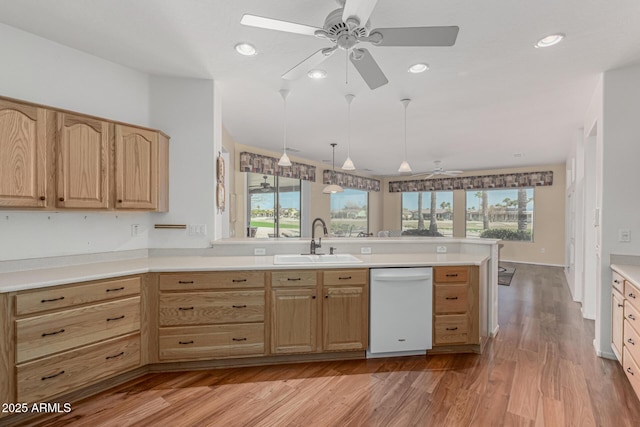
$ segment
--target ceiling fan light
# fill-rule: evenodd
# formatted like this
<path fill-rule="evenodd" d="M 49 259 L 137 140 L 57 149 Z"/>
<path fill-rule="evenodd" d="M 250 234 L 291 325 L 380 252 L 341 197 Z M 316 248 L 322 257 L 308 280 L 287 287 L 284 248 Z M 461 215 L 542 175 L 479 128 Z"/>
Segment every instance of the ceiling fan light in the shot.
<path fill-rule="evenodd" d="M 428 70 L 429 68 L 428 64 L 422 63 L 418 63 L 409 67 L 408 70 L 411 73 L 418 74 L 416 73 L 421 73 Z"/>
<path fill-rule="evenodd" d="M 343 170 L 354 170 L 356 169 L 354 164 L 350 157 L 347 157 L 342 167 Z"/>
<path fill-rule="evenodd" d="M 307 74 L 309 78 L 319 80 L 317 79 L 322 79 L 326 78 L 327 74 L 325 70 L 317 69 L 311 69 Z"/>
<path fill-rule="evenodd" d="M 285 151 L 278 162 L 278 166 L 285 167 L 289 167 L 293 165 Z"/>
<path fill-rule="evenodd" d="M 239 43 L 235 45 L 235 50 L 240 54 L 244 56 L 254 56 L 258 53 L 257 52 L 256 48 L 252 45 L 248 43 Z"/>
<path fill-rule="evenodd" d="M 559 34 L 554 34 L 546 36 L 541 39 L 536 43 L 535 47 L 538 48 L 543 48 L 552 46 L 562 41 L 565 36 L 563 34 L 557 33 Z"/>
<path fill-rule="evenodd" d="M 342 187 L 336 184 L 330 184 L 325 187 L 322 192 L 325 194 L 330 194 L 342 192 L 344 191 Z"/>
<path fill-rule="evenodd" d="M 399 173 L 411 173 L 412 171 L 412 170 L 407 161 L 405 159 L 401 164 L 398 170 Z"/>

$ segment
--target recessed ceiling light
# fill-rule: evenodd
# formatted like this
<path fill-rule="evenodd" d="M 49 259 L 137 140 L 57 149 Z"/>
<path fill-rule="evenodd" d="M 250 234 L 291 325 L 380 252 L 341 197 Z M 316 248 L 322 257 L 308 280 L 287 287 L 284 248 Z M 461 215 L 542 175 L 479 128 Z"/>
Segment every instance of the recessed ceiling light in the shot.
<path fill-rule="evenodd" d="M 257 52 L 256 48 L 252 45 L 248 43 L 239 43 L 235 45 L 235 50 L 240 54 L 246 56 L 253 56 L 257 54 Z"/>
<path fill-rule="evenodd" d="M 554 34 L 544 37 L 537 42 L 535 46 L 537 48 L 541 48 L 553 46 L 563 40 L 564 36 L 564 34 Z"/>
<path fill-rule="evenodd" d="M 326 71 L 325 70 L 317 69 L 312 69 L 314 70 L 311 70 L 307 73 L 308 77 L 309 77 L 313 79 L 324 79 L 327 75 Z"/>
<path fill-rule="evenodd" d="M 412 73 L 421 73 L 429 69 L 429 66 L 426 64 L 422 63 L 418 63 L 413 65 L 408 68 L 408 71 Z"/>

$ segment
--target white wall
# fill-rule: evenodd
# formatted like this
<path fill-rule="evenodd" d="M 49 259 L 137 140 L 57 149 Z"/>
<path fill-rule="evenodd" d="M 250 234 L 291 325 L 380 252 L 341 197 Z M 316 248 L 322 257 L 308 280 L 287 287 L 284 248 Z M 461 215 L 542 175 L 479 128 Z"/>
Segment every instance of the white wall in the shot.
<path fill-rule="evenodd" d="M 98 116 L 108 119 L 157 128 L 171 136 L 170 151 L 170 214 L 115 212 L 48 212 L 0 210 L 0 260 L 6 260 L 115 251 L 153 247 L 207 247 L 215 229 L 213 198 L 214 130 L 214 87 L 212 81 L 153 77 L 10 27 L 0 23 L 0 95 Z M 152 223 L 165 222 L 207 224 L 208 236 L 190 237 L 185 230 L 153 230 Z M 135 237 L 131 236 L 131 224 L 140 224 L 142 233 Z"/>

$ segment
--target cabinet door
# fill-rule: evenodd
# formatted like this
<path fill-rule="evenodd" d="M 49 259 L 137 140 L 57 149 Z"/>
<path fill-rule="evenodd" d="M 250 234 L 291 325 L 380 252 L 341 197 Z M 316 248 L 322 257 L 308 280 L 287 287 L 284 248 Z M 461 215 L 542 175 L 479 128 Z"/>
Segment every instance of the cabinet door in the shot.
<path fill-rule="evenodd" d="M 614 290 L 612 294 L 612 349 L 617 358 L 621 362 L 622 360 L 623 331 L 624 311 L 624 301 L 622 295 L 618 292 Z"/>
<path fill-rule="evenodd" d="M 58 113 L 57 128 L 58 132 L 57 153 L 58 158 L 57 167 L 58 186 L 56 203 L 58 207 L 73 208 L 109 208 L 109 123 L 99 120 L 66 113 Z"/>
<path fill-rule="evenodd" d="M 271 341 L 271 350 L 273 354 L 300 353 L 316 352 L 317 308 L 316 288 L 300 289 L 290 289 L 272 289 Z"/>
<path fill-rule="evenodd" d="M 158 132 L 122 125 L 115 125 L 115 142 L 116 160 L 115 169 L 116 191 L 116 201 L 115 205 L 117 209 L 156 209 L 158 197 Z"/>
<path fill-rule="evenodd" d="M 323 349 L 328 351 L 365 350 L 368 344 L 368 298 L 365 286 L 333 286 L 323 288 Z"/>
<path fill-rule="evenodd" d="M 46 185 L 47 179 L 46 142 L 46 110 L 38 107 L 16 103 L 5 100 L 0 100 L 0 207 L 44 207 L 46 203 L 47 190 Z"/>

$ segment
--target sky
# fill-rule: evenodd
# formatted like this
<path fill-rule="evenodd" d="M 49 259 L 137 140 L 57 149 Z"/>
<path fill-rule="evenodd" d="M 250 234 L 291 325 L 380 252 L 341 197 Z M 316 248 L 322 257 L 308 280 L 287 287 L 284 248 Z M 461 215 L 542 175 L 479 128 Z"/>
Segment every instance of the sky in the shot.
<path fill-rule="evenodd" d="M 502 204 L 504 199 L 508 197 L 513 200 L 517 200 L 517 189 L 507 189 L 503 190 L 488 190 L 488 205 Z M 417 210 L 418 192 L 405 192 L 402 197 L 402 203 L 403 209 Z M 442 202 L 449 202 L 453 206 L 453 191 L 440 191 L 436 193 L 436 204 L 439 210 Z M 480 206 L 481 202 L 479 198 L 475 197 L 476 190 L 467 192 L 467 209 L 476 209 Z M 423 193 L 423 207 L 429 208 L 430 204 L 430 192 Z M 533 198 L 533 189 L 527 189 L 528 198 Z M 533 201 L 528 203 L 527 209 L 533 209 Z"/>

